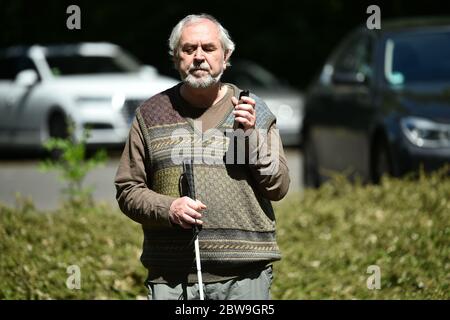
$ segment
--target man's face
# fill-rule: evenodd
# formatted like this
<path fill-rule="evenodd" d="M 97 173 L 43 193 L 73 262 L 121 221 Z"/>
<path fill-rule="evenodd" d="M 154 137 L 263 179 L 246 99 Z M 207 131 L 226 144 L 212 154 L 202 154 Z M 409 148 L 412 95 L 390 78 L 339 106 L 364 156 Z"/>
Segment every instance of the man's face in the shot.
<path fill-rule="evenodd" d="M 220 35 L 218 27 L 212 22 L 206 19 L 200 21 L 188 24 L 183 28 L 178 49 L 178 57 L 174 59 L 177 67 L 184 82 L 195 88 L 205 88 L 217 83 L 226 67 L 226 62 L 228 57 L 225 57 L 225 53 L 220 40 Z"/>

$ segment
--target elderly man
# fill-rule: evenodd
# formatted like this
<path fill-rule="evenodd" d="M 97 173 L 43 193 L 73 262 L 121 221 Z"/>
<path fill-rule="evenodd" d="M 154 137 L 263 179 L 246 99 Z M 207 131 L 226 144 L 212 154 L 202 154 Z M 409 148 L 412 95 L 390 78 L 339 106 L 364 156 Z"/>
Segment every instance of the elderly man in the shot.
<path fill-rule="evenodd" d="M 272 263 L 281 258 L 275 235 L 275 218 L 271 202 L 281 200 L 288 191 L 290 179 L 282 146 L 273 115 L 261 99 L 254 95 L 238 99 L 241 92 L 235 85 L 221 83 L 219 79 L 228 66 L 234 45 L 227 32 L 216 19 L 209 15 L 188 15 L 174 27 L 169 40 L 170 53 L 182 79 L 178 85 L 152 97 L 139 107 L 123 152 L 115 179 L 117 201 L 122 211 L 133 220 L 141 224 L 144 232 L 144 240 L 141 261 L 148 270 L 147 288 L 151 299 L 197 299 L 202 289 L 207 299 L 269 299 L 272 280 Z M 193 158 L 194 176 L 197 200 L 183 195 L 179 183 L 182 167 L 179 154 Z M 199 289 L 193 246 L 193 225 L 202 226 L 198 235 L 204 287 Z M 243 163 L 227 155 L 243 153 L 250 154 Z M 244 149 L 235 150 L 239 143 L 234 139 L 244 139 Z M 244 135 L 229 135 L 237 131 L 243 131 Z"/>

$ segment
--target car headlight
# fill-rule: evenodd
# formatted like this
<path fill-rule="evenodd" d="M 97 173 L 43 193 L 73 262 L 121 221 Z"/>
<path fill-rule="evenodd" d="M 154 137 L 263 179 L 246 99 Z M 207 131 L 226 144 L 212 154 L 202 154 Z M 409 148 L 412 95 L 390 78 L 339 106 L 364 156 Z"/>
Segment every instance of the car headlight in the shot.
<path fill-rule="evenodd" d="M 277 106 L 276 111 L 276 117 L 280 119 L 280 118 L 284 120 L 287 119 L 291 119 L 294 115 L 294 111 L 291 105 L 287 104 L 281 104 Z"/>
<path fill-rule="evenodd" d="M 125 102 L 126 96 L 122 93 L 116 93 L 110 97 L 104 96 L 94 97 L 96 96 L 90 97 L 77 97 L 76 100 L 77 105 L 79 105 L 83 107 L 87 107 L 95 105 L 99 105 L 111 107 L 115 110 L 120 110 L 123 106 Z"/>
<path fill-rule="evenodd" d="M 300 107 L 301 103 L 300 101 L 290 100 L 280 101 L 267 99 L 266 102 L 272 112 L 280 122 L 284 122 L 284 123 L 288 122 L 297 121 L 300 116 Z"/>
<path fill-rule="evenodd" d="M 410 142 L 415 145 L 419 147 L 429 148 L 433 148 L 450 147 L 450 125 L 446 124 L 438 123 L 424 118 L 414 117 L 406 117 L 401 120 L 401 127 L 403 132 Z"/>

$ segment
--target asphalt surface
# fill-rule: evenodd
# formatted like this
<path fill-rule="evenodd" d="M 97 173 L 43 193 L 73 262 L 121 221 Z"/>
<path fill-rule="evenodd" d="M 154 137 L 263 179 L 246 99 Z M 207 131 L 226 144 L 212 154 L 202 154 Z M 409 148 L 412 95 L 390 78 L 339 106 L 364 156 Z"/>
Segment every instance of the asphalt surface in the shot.
<path fill-rule="evenodd" d="M 32 200 L 36 208 L 43 210 L 53 210 L 59 207 L 62 195 L 61 194 L 64 184 L 59 178 L 57 172 L 43 172 L 39 170 L 39 162 L 42 160 L 37 156 L 10 155 L 6 156 L 4 155 L 0 157 L 0 202 L 13 206 L 17 206 L 17 198 L 28 198 Z M 94 197 L 96 201 L 102 201 L 117 206 L 115 199 L 115 188 L 113 182 L 119 160 L 120 152 L 112 152 L 110 156 L 109 160 L 105 165 L 94 170 L 86 176 L 85 186 L 94 186 Z M 289 193 L 295 191 L 302 190 L 301 180 L 301 164 L 302 158 L 301 153 L 298 149 L 292 148 L 286 148 L 285 151 L 290 172 L 291 182 Z"/>

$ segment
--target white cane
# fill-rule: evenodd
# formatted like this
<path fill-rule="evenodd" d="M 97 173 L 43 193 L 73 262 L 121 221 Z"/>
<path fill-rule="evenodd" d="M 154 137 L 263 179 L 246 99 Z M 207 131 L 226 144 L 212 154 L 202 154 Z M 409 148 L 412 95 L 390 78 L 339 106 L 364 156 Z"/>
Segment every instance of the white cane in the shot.
<path fill-rule="evenodd" d="M 195 224 L 193 228 L 194 229 L 195 237 L 194 243 L 196 264 L 198 282 L 199 290 L 200 300 L 204 300 L 203 282 L 202 278 L 201 267 L 200 253 L 199 246 L 199 236 L 198 238 L 199 231 L 199 227 Z M 188 196 L 195 201 L 196 201 L 195 187 L 194 183 L 193 164 L 192 159 L 183 161 L 183 169 L 186 180 L 188 187 Z"/>
<path fill-rule="evenodd" d="M 199 291 L 200 296 L 200 300 L 204 300 L 203 283 L 202 279 L 201 264 L 200 260 L 199 243 L 198 235 L 197 233 L 194 244 L 195 248 L 196 264 L 198 281 Z"/>

